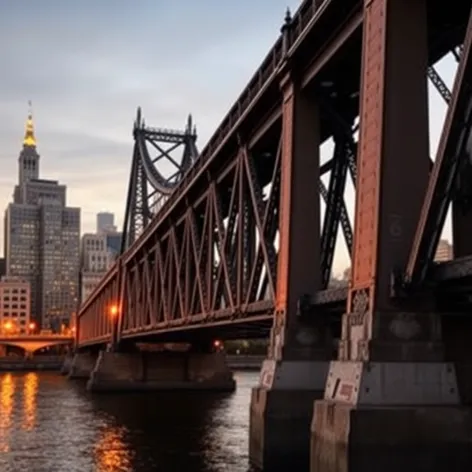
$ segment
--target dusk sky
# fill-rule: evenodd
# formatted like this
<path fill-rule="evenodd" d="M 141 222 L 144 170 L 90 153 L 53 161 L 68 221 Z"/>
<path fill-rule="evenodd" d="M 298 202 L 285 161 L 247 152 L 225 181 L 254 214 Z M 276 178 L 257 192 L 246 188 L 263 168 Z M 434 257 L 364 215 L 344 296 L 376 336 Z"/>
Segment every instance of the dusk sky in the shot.
<path fill-rule="evenodd" d="M 42 178 L 57 179 L 68 186 L 68 205 L 82 207 L 82 231 L 94 231 L 96 212 L 105 210 L 114 212 L 121 229 L 133 145 L 131 132 L 137 106 L 141 105 L 148 125 L 182 129 L 190 111 L 198 127 L 198 145 L 202 148 L 278 36 L 287 5 L 294 11 L 299 6 L 300 0 L 241 0 L 237 2 L 174 0 L 167 2 L 152 0 L 83 0 L 76 2 L 56 0 L 2 2 L 0 13 L 0 212 L 8 205 L 17 179 L 17 158 L 22 145 L 28 100 L 32 99 Z M 445 107 L 434 91 L 431 95 L 432 142 L 435 149 Z M 449 83 L 455 67 L 451 59 L 439 68 Z M 3 230 L 0 230 L 0 246 L 3 253 Z M 348 261 L 338 260 L 339 267 L 347 265 Z"/>

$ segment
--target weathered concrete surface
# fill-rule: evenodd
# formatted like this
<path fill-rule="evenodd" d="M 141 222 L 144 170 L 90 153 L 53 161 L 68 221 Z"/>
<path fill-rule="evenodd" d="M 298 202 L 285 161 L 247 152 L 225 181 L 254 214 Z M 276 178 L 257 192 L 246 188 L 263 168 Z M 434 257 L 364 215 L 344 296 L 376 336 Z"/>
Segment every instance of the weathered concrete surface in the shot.
<path fill-rule="evenodd" d="M 236 370 L 253 370 L 260 371 L 263 363 L 266 357 L 261 355 L 227 355 L 227 359 L 228 365 L 231 369 Z"/>
<path fill-rule="evenodd" d="M 250 427 L 249 454 L 251 465 L 264 471 L 295 470 L 309 470 L 310 448 L 310 427 L 314 400 L 323 396 L 326 377 L 329 365 L 328 361 L 276 361 L 266 360 L 261 373 L 260 385 L 252 390 L 250 413 Z"/>
<path fill-rule="evenodd" d="M 227 365 L 224 353 L 220 352 L 214 353 L 164 352 L 137 352 L 131 353 L 109 352 L 101 352 L 94 369 L 87 384 L 87 388 L 92 391 L 137 391 L 185 389 L 232 391 L 236 388 L 232 373 Z"/>
<path fill-rule="evenodd" d="M 472 468 L 472 438 L 471 433 L 472 417 L 469 409 L 450 407 L 369 407 L 354 408 L 350 405 L 318 400 L 315 404 L 312 443 L 311 472 L 363 472 L 370 471 L 393 472 L 463 472 Z"/>
<path fill-rule="evenodd" d="M 63 375 L 69 375 L 72 365 L 74 356 L 72 355 L 66 355 L 64 358 L 63 363 L 60 370 L 60 374 Z"/>
<path fill-rule="evenodd" d="M 88 379 L 95 366 L 96 360 L 97 360 L 96 356 L 87 352 L 82 353 L 76 353 L 73 358 L 70 367 L 68 378 L 73 379 Z"/>
<path fill-rule="evenodd" d="M 442 362 L 375 362 L 333 361 L 330 367 L 323 400 L 315 402 L 312 426 L 311 461 L 311 472 L 363 472 L 372 470 L 386 472 L 435 472 L 472 470 L 472 410 L 464 405 L 458 388 L 454 364 Z"/>

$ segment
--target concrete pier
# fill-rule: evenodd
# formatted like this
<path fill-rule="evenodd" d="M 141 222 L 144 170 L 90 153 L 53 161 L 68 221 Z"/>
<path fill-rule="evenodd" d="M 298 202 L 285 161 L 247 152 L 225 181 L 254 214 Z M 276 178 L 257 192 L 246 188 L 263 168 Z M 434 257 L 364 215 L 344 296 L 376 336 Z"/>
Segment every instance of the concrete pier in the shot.
<path fill-rule="evenodd" d="M 282 361 L 266 360 L 263 364 L 259 386 L 252 390 L 250 417 L 250 433 L 249 454 L 252 465 L 265 471 L 277 470 L 308 470 L 310 457 L 310 427 L 314 400 L 322 398 L 329 366 L 329 361 Z"/>
<path fill-rule="evenodd" d="M 220 352 L 212 353 L 176 352 L 107 352 L 101 351 L 87 385 L 88 390 L 97 392 L 124 391 L 140 391 L 186 389 L 227 391 L 232 391 L 236 388 L 232 373 L 227 364 L 224 353 Z"/>
<path fill-rule="evenodd" d="M 414 471 L 442 472 L 446 470 L 457 472 L 469 470 L 472 463 L 472 412 L 470 408 L 462 407 L 453 364 L 437 362 L 424 363 L 404 362 L 337 362 L 331 364 L 324 400 L 315 402 L 312 430 L 311 459 L 311 472 L 361 472 L 378 470 L 383 472 Z"/>
<path fill-rule="evenodd" d="M 80 352 L 75 354 L 70 365 L 69 369 L 68 378 L 73 379 L 88 379 L 94 369 L 97 358 L 94 354 L 87 352 Z"/>
<path fill-rule="evenodd" d="M 60 374 L 63 375 L 69 375 L 73 361 L 74 357 L 74 356 L 69 354 L 67 355 L 66 355 L 63 361 L 63 363 L 60 370 Z"/>

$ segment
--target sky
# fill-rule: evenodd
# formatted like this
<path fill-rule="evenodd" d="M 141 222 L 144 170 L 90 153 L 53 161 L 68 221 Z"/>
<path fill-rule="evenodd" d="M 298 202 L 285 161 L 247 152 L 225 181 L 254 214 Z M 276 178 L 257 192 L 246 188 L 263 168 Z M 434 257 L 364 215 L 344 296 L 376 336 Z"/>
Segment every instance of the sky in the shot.
<path fill-rule="evenodd" d="M 175 0 L 164 2 L 153 0 L 82 0 L 78 2 L 58 0 L 14 0 L 0 0 L 0 211 L 8 205 L 17 179 L 17 158 L 22 145 L 28 100 L 32 100 L 38 150 L 41 156 L 40 170 L 42 178 L 57 179 L 68 186 L 68 205 L 82 207 L 82 231 L 95 231 L 95 214 L 101 210 L 115 213 L 118 226 L 122 225 L 133 143 L 131 134 L 137 106 L 141 106 L 147 123 L 155 127 L 184 128 L 188 112 L 192 113 L 198 128 L 198 144 L 201 149 L 244 87 L 278 36 L 287 6 L 296 11 L 300 0 L 268 0 L 225 2 L 214 0 Z M 431 94 L 432 146 L 437 142 L 445 108 L 434 90 Z M 439 68 L 450 84 L 454 71 L 453 61 L 449 59 Z M 340 270 L 350 263 L 342 250 L 335 263 Z M 3 229 L 0 233 L 0 252 L 3 252 Z M 353 207 L 352 190 L 347 205 Z"/>

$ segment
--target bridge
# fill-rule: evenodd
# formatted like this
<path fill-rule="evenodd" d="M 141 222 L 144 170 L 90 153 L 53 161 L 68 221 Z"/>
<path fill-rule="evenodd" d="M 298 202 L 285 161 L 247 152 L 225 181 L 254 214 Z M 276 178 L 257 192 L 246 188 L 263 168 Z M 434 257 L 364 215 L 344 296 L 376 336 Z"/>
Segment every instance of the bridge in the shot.
<path fill-rule="evenodd" d="M 471 299 L 472 293 L 472 153 L 471 142 L 472 106 L 471 3 L 424 0 L 305 0 L 293 16 L 287 12 L 280 36 L 205 147 L 198 153 L 191 117 L 184 132 L 147 127 L 139 109 L 133 132 L 134 146 L 126 212 L 123 254 L 79 310 L 77 322 L 76 354 L 69 369 L 71 377 L 87 377 L 90 390 L 189 388 L 230 389 L 235 387 L 223 353 L 214 347 L 214 339 L 270 336 L 270 348 L 251 400 L 250 459 L 254 466 L 269 470 L 275 466 L 316 472 L 383 470 L 465 470 L 472 465 Z M 435 86 L 447 105 L 447 113 L 436 154 L 432 160 L 429 147 L 428 81 Z M 329 282 L 339 227 L 351 258 L 351 277 L 348 289 L 330 289 Z M 454 261 L 435 264 L 434 256 L 447 213 L 452 208 Z M 447 55 L 457 58 L 458 67 L 451 91 L 434 66 Z M 349 179 L 355 189 L 354 221 L 350 221 L 344 194 Z M 174 164 L 176 171 L 167 179 L 157 167 L 164 159 Z M 330 142 L 333 156 L 322 163 L 320 149 Z M 179 145 L 184 150 L 179 163 L 169 153 Z"/>
<path fill-rule="evenodd" d="M 72 335 L 52 334 L 0 334 L 0 346 L 11 346 L 19 348 L 23 350 L 27 356 L 32 356 L 35 352 L 47 347 L 63 345 L 68 346 L 72 346 L 75 340 Z"/>

